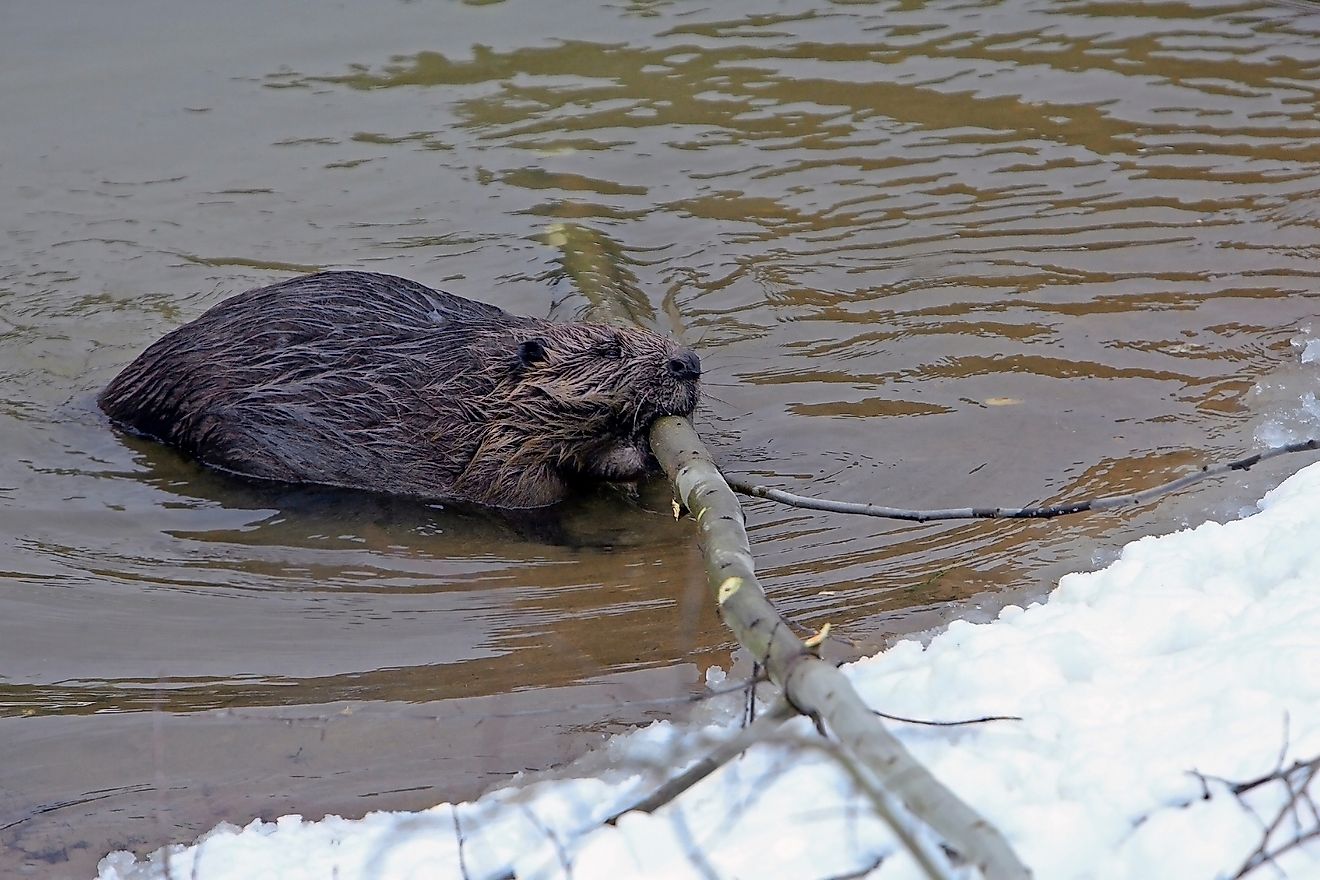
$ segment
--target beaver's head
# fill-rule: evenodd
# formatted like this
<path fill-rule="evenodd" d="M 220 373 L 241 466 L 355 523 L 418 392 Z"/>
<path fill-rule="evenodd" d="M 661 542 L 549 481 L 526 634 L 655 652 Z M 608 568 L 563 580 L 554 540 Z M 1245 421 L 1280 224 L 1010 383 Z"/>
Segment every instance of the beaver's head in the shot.
<path fill-rule="evenodd" d="M 563 477 L 586 476 L 611 480 L 637 479 L 655 466 L 646 435 L 653 421 L 664 415 L 690 416 L 699 400 L 701 367 L 699 357 L 691 350 L 659 334 L 639 328 L 624 328 L 597 324 L 538 322 L 515 331 L 505 398 L 510 407 L 509 414 L 528 428 L 524 438 L 530 453 L 548 456 Z"/>

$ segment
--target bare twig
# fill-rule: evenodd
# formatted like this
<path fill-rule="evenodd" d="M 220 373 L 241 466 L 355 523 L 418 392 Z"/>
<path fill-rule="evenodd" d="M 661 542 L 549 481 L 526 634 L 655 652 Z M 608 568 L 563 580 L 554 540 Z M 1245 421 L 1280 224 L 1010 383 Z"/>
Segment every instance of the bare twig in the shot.
<path fill-rule="evenodd" d="M 625 813 L 634 811 L 651 812 L 666 804 L 762 739 L 773 729 L 795 715 L 796 711 L 782 698 L 777 700 L 754 722 L 742 728 L 737 735 L 719 745 L 681 774 L 668 780 L 652 794 L 634 805 L 621 810 L 606 821 L 611 825 Z"/>
<path fill-rule="evenodd" d="M 705 880 L 720 880 L 719 874 L 701 852 L 684 816 L 681 811 L 675 811 L 670 817 L 677 835 L 681 840 L 684 846 L 685 854 L 690 862 L 698 871 Z"/>
<path fill-rule="evenodd" d="M 1241 782 L 1234 783 L 1214 777 L 1210 777 L 1229 785 L 1234 794 L 1242 794 L 1268 783 L 1284 777 L 1308 771 L 1312 773 L 1320 772 L 1320 756 L 1306 761 L 1297 761 L 1285 769 L 1281 768 L 1256 778 Z"/>
<path fill-rule="evenodd" d="M 520 803 L 519 808 L 524 817 L 546 837 L 550 840 L 555 851 L 560 866 L 563 870 L 565 876 L 571 878 L 573 874 L 572 865 L 572 860 L 564 844 L 554 832 L 544 823 L 540 819 L 527 803 Z"/>
<path fill-rule="evenodd" d="M 1235 461 L 1217 465 L 1205 465 L 1194 472 L 1152 488 L 1129 494 L 1102 497 L 1052 506 L 1034 507 L 973 507 L 918 510 L 890 507 L 862 502 L 850 502 L 812 497 L 735 479 L 728 479 L 728 485 L 737 492 L 804 509 L 920 522 L 954 519 L 1041 519 L 1092 511 L 1104 511 L 1143 504 L 1161 495 L 1181 489 L 1207 478 L 1222 476 L 1235 471 L 1244 471 L 1263 461 L 1285 454 L 1320 449 L 1320 440 L 1314 438 L 1269 449 Z"/>
<path fill-rule="evenodd" d="M 458 861 L 461 875 L 464 880 L 469 880 L 470 876 L 466 863 L 465 850 L 465 837 L 461 825 L 457 805 L 451 805 L 451 815 L 457 846 Z"/>
<path fill-rule="evenodd" d="M 1287 771 L 1282 771 L 1274 777 L 1288 790 L 1288 797 L 1271 821 L 1265 825 L 1259 846 L 1246 860 L 1235 875 L 1234 880 L 1244 877 L 1263 865 L 1274 863 L 1279 856 L 1311 840 L 1320 838 L 1320 823 L 1304 829 L 1299 806 L 1304 801 L 1315 814 L 1315 806 L 1308 789 L 1320 770 L 1320 762 L 1315 760 L 1296 765 Z M 1271 848 L 1271 839 L 1290 814 L 1297 820 L 1296 833 L 1286 841 Z"/>
<path fill-rule="evenodd" d="M 991 715 L 959 720 L 948 720 L 944 721 L 913 718 L 891 714 L 877 710 L 872 710 L 875 715 L 889 720 L 918 725 L 942 727 L 948 727 L 972 725 L 996 721 L 1019 721 L 1023 720 L 1021 716 L 1003 715 Z"/>
<path fill-rule="evenodd" d="M 1206 780 L 1212 780 L 1223 785 L 1237 798 L 1244 808 L 1256 814 L 1242 796 L 1271 783 L 1282 785 L 1286 798 L 1268 821 L 1261 819 L 1261 838 L 1259 844 L 1232 876 L 1233 880 L 1240 880 L 1265 865 L 1274 864 L 1279 857 L 1304 844 L 1320 838 L 1320 812 L 1310 789 L 1315 780 L 1320 774 L 1320 755 L 1307 761 L 1297 761 L 1285 768 L 1280 765 L 1272 772 L 1250 780 L 1235 783 L 1218 777 L 1207 776 L 1198 772 L 1194 774 L 1202 783 L 1205 798 L 1211 796 Z M 1278 844 L 1273 840 L 1290 817 L 1294 830 L 1289 838 Z"/>
<path fill-rule="evenodd" d="M 895 834 L 902 846 L 913 858 L 928 877 L 954 879 L 955 873 L 944 853 L 938 846 L 923 838 L 913 816 L 906 815 L 902 805 L 868 766 L 843 749 L 824 739 L 817 739 L 812 744 L 834 756 L 860 790 L 871 802 L 876 812 Z M 988 877 L 993 875 L 983 867 L 983 873 Z"/>
<path fill-rule="evenodd" d="M 840 875 L 835 875 L 826 880 L 861 880 L 869 875 L 881 865 L 887 856 L 881 856 L 868 865 L 859 868 Z"/>
<path fill-rule="evenodd" d="M 912 855 L 928 876 L 937 880 L 951 880 L 956 874 L 938 847 L 922 839 L 916 821 L 892 795 L 888 794 L 873 772 L 840 745 L 824 738 L 798 735 L 776 728 L 797 713 L 783 698 L 777 700 L 754 722 L 740 731 L 738 735 L 719 745 L 708 755 L 683 774 L 669 781 L 653 794 L 636 805 L 620 812 L 607 821 L 612 823 L 627 812 L 636 811 L 652 812 L 667 803 L 742 752 L 758 743 L 775 744 L 822 751 L 839 764 L 880 817 L 893 831 L 900 844 Z"/>

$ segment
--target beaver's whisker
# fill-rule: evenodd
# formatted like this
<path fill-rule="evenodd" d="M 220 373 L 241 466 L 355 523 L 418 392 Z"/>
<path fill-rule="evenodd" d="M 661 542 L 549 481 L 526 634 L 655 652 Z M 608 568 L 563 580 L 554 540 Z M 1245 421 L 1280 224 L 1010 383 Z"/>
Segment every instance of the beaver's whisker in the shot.
<path fill-rule="evenodd" d="M 712 400 L 720 403 L 726 406 L 730 406 L 729 402 L 723 399 L 711 394 L 703 394 L 703 400 Z"/>

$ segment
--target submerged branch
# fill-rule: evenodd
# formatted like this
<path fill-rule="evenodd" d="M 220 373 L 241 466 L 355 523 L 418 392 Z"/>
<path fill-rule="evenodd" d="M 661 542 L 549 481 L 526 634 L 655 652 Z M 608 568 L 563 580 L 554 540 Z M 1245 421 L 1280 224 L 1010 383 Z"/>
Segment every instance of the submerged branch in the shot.
<path fill-rule="evenodd" d="M 560 262 L 566 275 L 572 278 L 578 290 L 587 299 L 589 318 L 594 321 L 629 326 L 639 325 L 652 330 L 656 315 L 648 298 L 640 292 L 636 276 L 626 266 L 625 256 L 618 244 L 608 237 L 586 226 L 569 222 L 557 222 L 547 227 L 544 233 L 545 242 L 560 250 Z"/>
<path fill-rule="evenodd" d="M 1225 475 L 1234 471 L 1244 471 L 1263 461 L 1286 454 L 1320 449 L 1320 440 L 1310 439 L 1272 448 L 1229 463 L 1202 466 L 1198 471 L 1151 488 L 1133 493 L 1102 497 L 1052 506 L 1034 507 L 975 507 L 917 510 L 889 507 L 863 502 L 848 502 L 807 496 L 731 478 L 727 482 L 734 491 L 804 509 L 922 522 L 935 520 L 1007 518 L 1011 519 L 1048 518 L 1090 511 L 1103 511 L 1142 504 L 1167 493 L 1179 490 L 1202 480 Z"/>

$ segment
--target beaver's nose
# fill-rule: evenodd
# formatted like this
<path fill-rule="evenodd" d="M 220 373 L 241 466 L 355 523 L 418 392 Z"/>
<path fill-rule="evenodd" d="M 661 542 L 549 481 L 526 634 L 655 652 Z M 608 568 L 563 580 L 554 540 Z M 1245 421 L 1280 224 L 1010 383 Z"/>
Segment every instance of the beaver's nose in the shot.
<path fill-rule="evenodd" d="M 696 380 L 701 374 L 701 367 L 699 357 L 693 351 L 686 351 L 668 360 L 667 366 L 670 373 L 678 380 Z"/>

